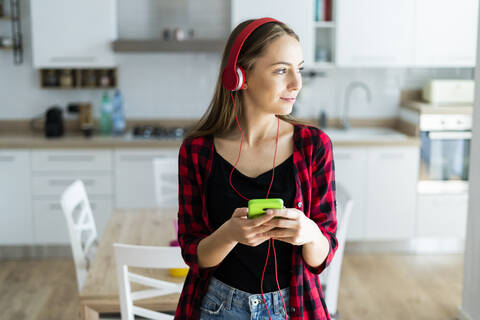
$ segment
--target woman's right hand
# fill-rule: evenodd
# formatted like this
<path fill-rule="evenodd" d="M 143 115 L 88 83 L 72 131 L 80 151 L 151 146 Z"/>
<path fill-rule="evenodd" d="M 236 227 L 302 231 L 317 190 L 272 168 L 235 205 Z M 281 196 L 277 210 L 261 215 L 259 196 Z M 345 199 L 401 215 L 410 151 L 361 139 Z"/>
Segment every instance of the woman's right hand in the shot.
<path fill-rule="evenodd" d="M 273 218 L 273 214 L 268 214 L 252 219 L 248 219 L 248 208 L 243 207 L 241 208 L 236 208 L 231 218 L 226 222 L 228 226 L 228 233 L 232 240 L 252 247 L 258 246 L 260 244 L 269 239 L 270 238 L 263 235 L 265 233 L 275 227 L 262 225 Z"/>

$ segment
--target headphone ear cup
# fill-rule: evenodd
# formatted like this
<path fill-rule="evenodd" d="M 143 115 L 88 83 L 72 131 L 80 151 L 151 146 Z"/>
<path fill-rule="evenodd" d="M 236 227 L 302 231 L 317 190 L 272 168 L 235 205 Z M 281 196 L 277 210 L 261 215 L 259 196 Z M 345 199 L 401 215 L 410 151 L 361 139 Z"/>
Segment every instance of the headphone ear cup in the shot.
<path fill-rule="evenodd" d="M 238 84 L 234 91 L 236 91 L 241 90 L 244 86 L 246 78 L 245 72 L 242 67 L 238 66 L 237 65 L 236 71 L 238 80 Z"/>

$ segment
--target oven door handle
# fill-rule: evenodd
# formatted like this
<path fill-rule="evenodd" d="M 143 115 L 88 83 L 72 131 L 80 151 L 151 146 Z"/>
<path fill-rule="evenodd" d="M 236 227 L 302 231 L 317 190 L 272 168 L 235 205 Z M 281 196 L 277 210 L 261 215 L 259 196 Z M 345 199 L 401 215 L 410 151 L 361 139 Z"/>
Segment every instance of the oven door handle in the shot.
<path fill-rule="evenodd" d="M 465 139 L 470 140 L 472 136 L 472 135 L 471 131 L 464 131 L 460 132 L 429 132 L 429 138 L 433 140 L 463 140 Z"/>

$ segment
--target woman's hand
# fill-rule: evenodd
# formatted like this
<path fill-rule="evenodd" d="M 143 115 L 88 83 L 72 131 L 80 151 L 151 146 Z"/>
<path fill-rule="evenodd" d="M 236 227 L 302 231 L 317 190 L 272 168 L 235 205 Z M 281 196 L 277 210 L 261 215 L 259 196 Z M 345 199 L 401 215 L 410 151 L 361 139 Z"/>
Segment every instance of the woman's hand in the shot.
<path fill-rule="evenodd" d="M 305 216 L 303 212 L 295 208 L 286 208 L 282 209 L 268 209 L 273 212 L 272 217 L 280 217 L 277 219 L 270 219 L 264 223 L 264 227 L 272 227 L 273 229 L 264 233 L 265 237 L 286 242 L 295 245 L 302 245 L 319 240 L 319 236 L 323 236 L 319 228 L 314 221 Z"/>
<path fill-rule="evenodd" d="M 248 219 L 248 208 L 242 207 L 244 208 L 237 208 L 230 219 L 226 222 L 229 236 L 234 241 L 253 247 L 257 246 L 270 238 L 270 236 L 263 235 L 275 227 L 265 224 L 273 218 L 273 214 L 268 214 L 252 219 Z"/>

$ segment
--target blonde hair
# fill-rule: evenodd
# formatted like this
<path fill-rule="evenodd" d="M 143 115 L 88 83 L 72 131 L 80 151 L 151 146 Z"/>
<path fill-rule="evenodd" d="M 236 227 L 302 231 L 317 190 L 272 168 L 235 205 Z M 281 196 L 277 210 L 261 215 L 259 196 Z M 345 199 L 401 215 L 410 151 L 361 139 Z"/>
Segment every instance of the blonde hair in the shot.
<path fill-rule="evenodd" d="M 235 115 L 229 90 L 225 89 L 222 83 L 222 73 L 228 61 L 230 51 L 234 41 L 240 32 L 249 24 L 255 20 L 242 21 L 232 32 L 227 41 L 223 54 L 216 86 L 215 92 L 207 110 L 193 128 L 186 134 L 185 139 L 208 135 L 221 134 L 232 129 L 236 125 Z M 283 23 L 279 22 L 269 22 L 259 27 L 246 39 L 238 56 L 237 64 L 247 71 L 252 69 L 257 58 L 261 56 L 268 45 L 280 36 L 287 35 L 294 37 L 299 42 L 299 37 L 293 30 Z M 242 105 L 240 97 L 242 90 L 232 92 L 237 112 L 237 116 L 240 118 L 242 114 Z M 297 124 L 312 125 L 308 123 L 297 119 L 290 115 L 278 115 L 278 118 L 293 124 Z"/>

